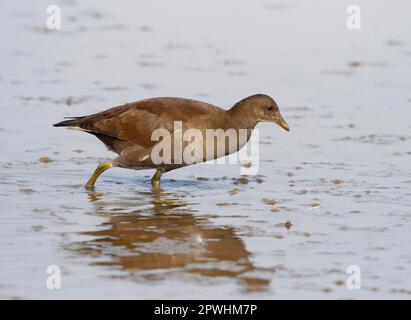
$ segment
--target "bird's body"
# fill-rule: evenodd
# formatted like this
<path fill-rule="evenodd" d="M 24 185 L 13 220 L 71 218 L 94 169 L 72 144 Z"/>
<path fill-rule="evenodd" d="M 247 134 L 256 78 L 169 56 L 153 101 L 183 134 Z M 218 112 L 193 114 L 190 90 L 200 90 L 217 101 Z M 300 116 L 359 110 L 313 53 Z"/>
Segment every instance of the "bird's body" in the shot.
<path fill-rule="evenodd" d="M 270 97 L 263 95 L 255 95 L 240 101 L 229 110 L 225 110 L 221 108 L 204 102 L 188 99 L 167 97 L 146 99 L 111 108 L 107 110 L 87 116 L 72 118 L 53 125 L 56 126 L 76 127 L 94 135 L 99 139 L 112 151 L 116 152 L 118 156 L 115 160 L 105 167 L 100 168 L 100 172 L 87 185 L 92 186 L 100 173 L 112 166 L 116 166 L 134 169 L 145 169 L 154 168 L 158 170 L 156 175 L 160 176 L 165 172 L 191 164 L 173 151 L 179 146 L 183 151 L 192 141 L 188 139 L 181 139 L 181 145 L 178 145 L 178 137 L 182 138 L 184 134 L 192 129 L 201 134 L 204 140 L 209 130 L 219 130 L 225 132 L 230 129 L 238 135 L 241 129 L 247 130 L 247 138 L 244 142 L 239 140 L 235 147 L 226 144 L 223 149 L 214 148 L 212 153 L 206 151 L 205 139 L 202 144 L 204 149 L 200 157 L 195 159 L 195 163 L 218 158 L 237 151 L 247 142 L 255 125 L 260 121 L 265 121 L 263 113 L 253 112 L 256 107 L 265 109 L 269 105 L 275 107 L 279 117 L 276 122 L 288 130 L 288 126 L 282 118 L 274 101 Z M 156 130 L 161 133 L 168 132 L 171 144 L 171 161 L 159 163 L 153 155 L 161 140 L 155 137 Z"/>

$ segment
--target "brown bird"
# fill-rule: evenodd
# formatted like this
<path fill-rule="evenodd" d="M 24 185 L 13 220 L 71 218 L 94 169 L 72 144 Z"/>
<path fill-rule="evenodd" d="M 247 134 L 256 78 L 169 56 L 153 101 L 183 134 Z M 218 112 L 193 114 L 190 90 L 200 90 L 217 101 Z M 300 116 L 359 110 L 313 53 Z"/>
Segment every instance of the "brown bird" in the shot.
<path fill-rule="evenodd" d="M 289 127 L 283 118 L 275 101 L 269 95 L 257 94 L 248 97 L 236 103 L 229 111 L 204 102 L 189 99 L 165 97 L 146 99 L 111 108 L 101 112 L 86 116 L 76 117 L 54 124 L 55 127 L 75 127 L 94 135 L 99 139 L 112 151 L 116 152 L 119 156 L 113 160 L 99 165 L 86 184 L 86 188 L 93 188 L 98 177 L 105 171 L 113 166 L 138 170 L 143 169 L 155 168 L 156 172 L 151 180 L 153 188 L 159 188 L 161 175 L 165 172 L 195 163 L 203 162 L 212 159 L 216 159 L 238 151 L 246 144 L 251 135 L 252 131 L 259 122 L 274 122 L 289 132 Z M 190 144 L 191 140 L 184 139 L 180 144 L 176 138 L 191 129 L 197 130 L 203 138 L 210 129 L 225 132 L 230 131 L 238 135 L 241 129 L 245 129 L 247 133 L 244 141 L 239 141 L 232 146 L 225 144 L 221 150 L 217 146 L 213 146 L 212 150 L 206 150 L 206 143 L 200 139 L 197 156 L 189 161 L 185 158 L 181 159 L 182 152 L 176 154 L 177 146 L 181 151 Z M 154 153 L 165 140 L 169 142 L 171 147 L 162 149 L 162 159 L 166 158 L 170 161 L 158 161 Z M 165 132 L 169 132 L 168 141 L 166 137 Z M 226 141 L 224 135 L 222 141 Z M 163 138 L 160 142 L 159 136 Z"/>

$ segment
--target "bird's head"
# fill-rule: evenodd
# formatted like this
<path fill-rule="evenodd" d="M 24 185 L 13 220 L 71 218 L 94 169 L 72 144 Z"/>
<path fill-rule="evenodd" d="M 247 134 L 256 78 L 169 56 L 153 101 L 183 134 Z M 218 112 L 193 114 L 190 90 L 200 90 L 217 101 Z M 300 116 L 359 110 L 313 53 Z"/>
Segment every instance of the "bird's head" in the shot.
<path fill-rule="evenodd" d="M 256 120 L 256 122 L 273 122 L 277 124 L 282 128 L 287 131 L 289 131 L 289 127 L 284 119 L 281 114 L 278 106 L 274 99 L 267 95 L 261 94 L 257 94 L 248 97 L 240 101 L 234 105 L 233 109 L 239 110 L 245 116 L 250 117 Z"/>

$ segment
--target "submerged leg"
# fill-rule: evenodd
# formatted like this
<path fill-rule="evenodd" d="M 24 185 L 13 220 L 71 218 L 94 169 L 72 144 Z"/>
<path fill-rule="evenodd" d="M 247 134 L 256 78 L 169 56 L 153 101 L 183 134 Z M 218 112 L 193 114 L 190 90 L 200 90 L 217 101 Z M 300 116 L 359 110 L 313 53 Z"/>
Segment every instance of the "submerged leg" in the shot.
<path fill-rule="evenodd" d="M 89 179 L 85 186 L 88 189 L 93 189 L 94 187 L 94 185 L 99 176 L 105 171 L 113 167 L 113 166 L 112 162 L 107 162 L 102 164 L 101 164 L 96 168 L 94 172 Z"/>
<path fill-rule="evenodd" d="M 151 180 L 152 187 L 155 188 L 159 188 L 160 186 L 160 182 L 161 176 L 163 172 L 161 170 L 157 169 L 156 173 L 153 176 Z"/>

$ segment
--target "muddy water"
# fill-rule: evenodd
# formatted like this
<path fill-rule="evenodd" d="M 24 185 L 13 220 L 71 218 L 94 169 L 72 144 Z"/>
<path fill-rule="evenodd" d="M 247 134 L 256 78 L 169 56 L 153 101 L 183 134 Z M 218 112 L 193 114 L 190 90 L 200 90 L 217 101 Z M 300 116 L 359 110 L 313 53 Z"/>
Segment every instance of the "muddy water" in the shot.
<path fill-rule="evenodd" d="M 62 30 L 52 32 L 45 29 L 47 0 L 21 4 L 2 0 L 0 14 L 2 39 L 0 84 L 1 92 L 0 132 L 2 144 L 0 160 L 0 298 L 267 298 L 392 298 L 409 299 L 411 295 L 411 235 L 411 170 L 410 77 L 411 57 L 409 5 L 402 1 L 391 2 L 389 13 L 382 3 L 358 1 L 363 13 L 362 30 L 347 31 L 345 9 L 351 3 L 329 4 L 324 1 L 305 3 L 294 1 L 209 1 L 200 5 L 190 1 L 162 2 L 138 5 L 133 1 L 111 2 L 57 1 L 62 11 Z M 151 193 L 149 180 L 152 172 L 113 169 L 104 174 L 94 192 L 87 192 L 82 186 L 97 163 L 113 157 L 95 137 L 77 131 L 54 128 L 50 125 L 66 116 L 83 115 L 122 103 L 153 96 L 181 96 L 204 100 L 226 107 L 245 96 L 261 91 L 275 97 L 291 128 L 290 134 L 271 124 L 260 124 L 260 160 L 258 176 L 241 177 L 239 165 L 198 165 L 172 172 L 164 176 L 162 193 Z M 58 265 L 63 273 L 61 290 L 47 290 L 48 265 Z M 351 290 L 346 287 L 347 266 L 361 267 L 361 290 Z"/>

